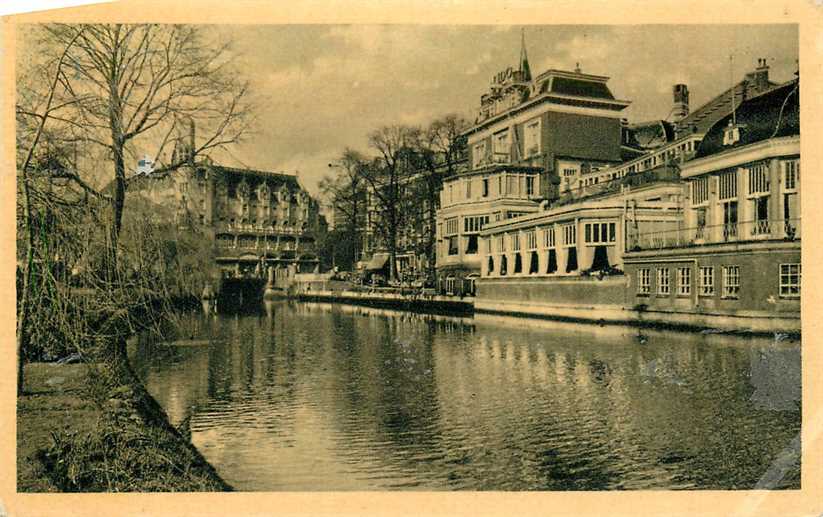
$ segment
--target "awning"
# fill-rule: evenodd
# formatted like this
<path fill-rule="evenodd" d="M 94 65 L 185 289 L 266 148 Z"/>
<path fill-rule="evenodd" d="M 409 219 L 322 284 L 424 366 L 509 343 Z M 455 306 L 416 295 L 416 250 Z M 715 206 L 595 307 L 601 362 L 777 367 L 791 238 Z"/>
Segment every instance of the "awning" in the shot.
<path fill-rule="evenodd" d="M 389 257 L 383 254 L 378 255 L 374 255 L 365 268 L 368 271 L 375 271 L 383 269 L 388 261 Z"/>

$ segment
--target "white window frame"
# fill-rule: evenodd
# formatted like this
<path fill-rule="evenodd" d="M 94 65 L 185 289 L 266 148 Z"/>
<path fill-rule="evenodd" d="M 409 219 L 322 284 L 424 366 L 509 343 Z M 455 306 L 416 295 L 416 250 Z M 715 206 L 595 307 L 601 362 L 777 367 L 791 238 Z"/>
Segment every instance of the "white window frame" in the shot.
<path fill-rule="evenodd" d="M 740 288 L 740 265 L 726 265 L 722 267 L 723 281 L 722 290 L 723 288 L 723 293 L 722 298 L 729 299 L 735 299 L 739 298 Z"/>
<path fill-rule="evenodd" d="M 760 162 L 751 165 L 746 168 L 747 174 L 747 198 L 754 198 L 769 195 L 771 191 L 770 178 L 770 172 L 768 163 L 764 162 Z"/>
<path fill-rule="evenodd" d="M 650 268 L 639 268 L 637 271 L 637 294 L 646 295 L 651 294 L 651 277 Z"/>
<path fill-rule="evenodd" d="M 691 267 L 678 267 L 677 270 L 677 296 L 691 296 Z"/>
<path fill-rule="evenodd" d="M 603 245 L 615 245 L 617 238 L 617 231 L 616 222 L 612 221 L 601 221 L 597 222 L 590 222 L 584 223 L 584 238 L 585 244 L 590 246 Z"/>
<path fill-rule="evenodd" d="M 695 178 L 690 181 L 691 193 L 691 206 L 699 206 L 707 204 L 709 200 L 709 176 L 702 176 L 704 177 Z"/>
<path fill-rule="evenodd" d="M 657 268 L 657 294 L 661 296 L 669 296 L 671 293 L 670 268 L 666 267 Z"/>
<path fill-rule="evenodd" d="M 781 298 L 800 298 L 802 282 L 801 274 L 802 274 L 800 263 L 781 263 L 779 266 L 779 292 Z M 796 283 L 789 281 L 793 278 L 796 278 Z M 796 268 L 796 272 L 791 272 L 791 268 Z M 796 288 L 796 292 L 791 292 L 791 288 Z"/>
<path fill-rule="evenodd" d="M 701 266 L 699 269 L 699 296 L 714 296 L 715 292 L 714 271 L 714 266 Z"/>
<path fill-rule="evenodd" d="M 783 175 L 781 183 L 782 183 L 784 193 L 792 193 L 797 192 L 800 179 L 800 163 L 799 159 L 783 161 Z M 790 177 L 791 179 L 791 185 L 790 182 Z"/>

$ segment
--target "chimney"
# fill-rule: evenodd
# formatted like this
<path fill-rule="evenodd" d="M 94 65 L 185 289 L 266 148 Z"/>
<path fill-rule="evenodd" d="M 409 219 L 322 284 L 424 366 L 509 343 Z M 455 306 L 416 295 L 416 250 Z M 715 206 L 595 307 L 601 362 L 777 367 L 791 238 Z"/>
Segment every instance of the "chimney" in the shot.
<path fill-rule="evenodd" d="M 673 88 L 673 98 L 672 119 L 674 123 L 678 122 L 684 118 L 689 114 L 689 92 L 686 84 L 675 84 Z"/>
<path fill-rule="evenodd" d="M 769 67 L 765 58 L 758 58 L 757 62 L 757 66 L 754 71 L 746 74 L 746 79 L 749 84 L 753 88 L 755 93 L 759 93 L 765 91 L 769 86 Z"/>

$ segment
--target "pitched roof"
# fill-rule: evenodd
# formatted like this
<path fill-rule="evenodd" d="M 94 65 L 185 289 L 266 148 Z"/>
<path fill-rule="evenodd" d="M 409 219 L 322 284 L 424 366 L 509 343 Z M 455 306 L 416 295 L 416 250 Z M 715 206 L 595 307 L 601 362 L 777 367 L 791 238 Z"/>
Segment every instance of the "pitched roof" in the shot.
<path fill-rule="evenodd" d="M 726 130 L 732 118 L 731 114 L 726 115 L 715 123 L 706 134 L 697 150 L 696 158 L 707 156 L 760 141 L 782 136 L 799 135 L 799 80 L 793 80 L 743 102 L 735 111 L 735 119 L 740 132 L 740 139 L 732 145 L 723 145 Z"/>

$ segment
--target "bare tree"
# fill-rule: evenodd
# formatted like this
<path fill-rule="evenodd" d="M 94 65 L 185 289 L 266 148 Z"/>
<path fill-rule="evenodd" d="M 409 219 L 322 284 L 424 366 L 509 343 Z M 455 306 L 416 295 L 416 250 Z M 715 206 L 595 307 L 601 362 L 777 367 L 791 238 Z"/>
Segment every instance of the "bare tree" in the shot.
<path fill-rule="evenodd" d="M 118 254 L 128 182 L 127 162 L 141 152 L 152 150 L 157 165 L 153 174 L 169 174 L 187 163 L 192 164 L 199 154 L 237 142 L 248 129 L 250 118 L 247 85 L 234 70 L 229 46 L 198 27 L 181 25 L 74 25 L 56 24 L 44 26 L 38 54 L 29 81 L 19 81 L 18 116 L 39 119 L 64 144 L 70 145 L 86 158 L 84 167 L 75 159 L 74 167 L 60 170 L 61 177 L 81 190 L 97 211 L 108 212 L 106 217 L 94 216 L 105 225 L 105 236 L 96 243 L 104 250 L 104 269 L 107 273 L 107 289 L 123 289 L 123 270 L 118 268 Z M 111 343 L 110 354 L 113 361 L 127 365 L 124 340 L 118 339 Z M 40 91 L 43 70 L 53 69 L 58 55 L 60 62 L 50 91 Z M 29 170 L 31 162 L 20 163 L 23 172 Z M 35 155 L 38 142 L 34 139 L 31 143 Z M 202 133 L 195 141 L 194 128 Z M 173 147 L 179 151 L 167 156 Z"/>
<path fill-rule="evenodd" d="M 411 197 L 406 196 L 415 168 L 414 145 L 419 139 L 419 128 L 401 125 L 383 127 L 369 134 L 369 146 L 377 153 L 377 157 L 367 166 L 361 168 L 361 174 L 368 188 L 368 192 L 375 217 L 371 223 L 388 250 L 390 262 L 389 275 L 391 280 L 396 280 L 398 276 L 396 263 L 398 234 L 406 220 L 408 205 Z"/>
<path fill-rule="evenodd" d="M 319 184 L 320 190 L 335 213 L 341 213 L 345 221 L 345 228 L 335 228 L 336 232 L 343 231 L 347 239 L 352 240 L 352 264 L 358 260 L 363 227 L 365 223 L 366 203 L 366 182 L 362 169 L 367 166 L 367 158 L 360 153 L 354 150 L 347 148 L 336 162 L 328 165 L 337 172 L 324 177 Z"/>
<path fill-rule="evenodd" d="M 427 258 L 430 279 L 434 276 L 436 246 L 436 213 L 439 206 L 439 196 L 442 189 L 443 180 L 457 173 L 458 165 L 465 160 L 465 139 L 462 134 L 469 124 L 466 119 L 456 114 L 449 114 L 431 122 L 427 128 L 418 134 L 418 139 L 415 145 L 418 168 L 418 200 L 422 204 L 420 212 L 424 219 L 419 226 L 423 232 L 419 249 Z"/>

